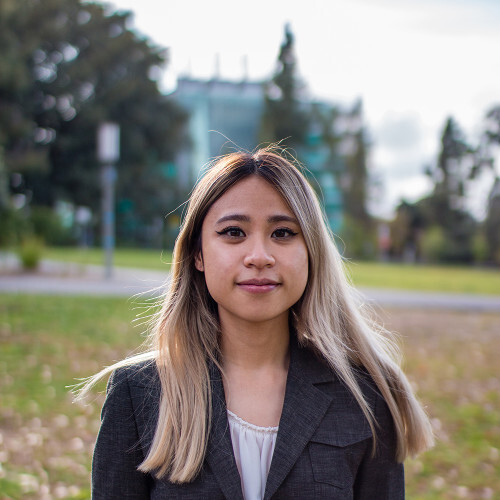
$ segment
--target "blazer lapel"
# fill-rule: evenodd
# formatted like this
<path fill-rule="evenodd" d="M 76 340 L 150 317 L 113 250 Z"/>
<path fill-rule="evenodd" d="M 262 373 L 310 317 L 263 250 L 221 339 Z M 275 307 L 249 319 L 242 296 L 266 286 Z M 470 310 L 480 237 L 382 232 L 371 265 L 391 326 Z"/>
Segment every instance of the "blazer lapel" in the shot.
<path fill-rule="evenodd" d="M 270 499 L 284 480 L 302 452 L 322 420 L 331 403 L 333 398 L 314 386 L 313 383 L 333 382 L 336 378 L 328 367 L 316 358 L 309 350 L 299 348 L 293 334 L 291 340 L 290 363 L 283 409 L 279 425 L 279 429 L 271 465 L 266 485 L 264 500 Z"/>
<path fill-rule="evenodd" d="M 235 460 L 233 450 L 227 417 L 227 412 L 223 385 L 221 375 L 218 369 L 212 364 L 210 368 L 212 396 L 212 421 L 207 449 L 206 459 L 225 497 L 230 500 L 243 500 L 243 495 L 241 487 L 241 481 Z"/>

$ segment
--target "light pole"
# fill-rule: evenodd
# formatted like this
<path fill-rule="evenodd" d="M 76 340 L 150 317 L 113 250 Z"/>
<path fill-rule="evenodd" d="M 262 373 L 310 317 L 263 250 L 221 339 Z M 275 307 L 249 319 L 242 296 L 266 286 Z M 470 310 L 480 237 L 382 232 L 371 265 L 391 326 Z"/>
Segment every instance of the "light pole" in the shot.
<path fill-rule="evenodd" d="M 98 159 L 101 164 L 102 207 L 102 242 L 104 254 L 105 274 L 105 278 L 111 279 L 113 271 L 113 254 L 115 243 L 115 225 L 114 202 L 114 191 L 117 174 L 114 164 L 118 161 L 120 153 L 119 150 L 119 140 L 120 130 L 118 124 L 106 122 L 101 124 L 98 129 L 97 140 L 97 153 Z"/>

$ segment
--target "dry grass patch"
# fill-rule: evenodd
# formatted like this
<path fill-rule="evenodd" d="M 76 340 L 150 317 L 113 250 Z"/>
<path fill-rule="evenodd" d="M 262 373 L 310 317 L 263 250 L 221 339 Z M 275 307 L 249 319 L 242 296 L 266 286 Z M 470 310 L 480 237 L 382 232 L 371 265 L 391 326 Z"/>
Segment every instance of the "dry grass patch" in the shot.
<path fill-rule="evenodd" d="M 427 407 L 437 438 L 437 447 L 416 459 L 407 461 L 407 497 L 413 499 L 453 499 L 457 498 L 478 499 L 498 498 L 500 487 L 500 374 L 498 367 L 500 356 L 500 315 L 462 312 L 449 312 L 414 310 L 392 310 L 383 314 L 387 327 L 400 333 L 406 361 L 406 372 L 418 391 L 420 398 Z"/>

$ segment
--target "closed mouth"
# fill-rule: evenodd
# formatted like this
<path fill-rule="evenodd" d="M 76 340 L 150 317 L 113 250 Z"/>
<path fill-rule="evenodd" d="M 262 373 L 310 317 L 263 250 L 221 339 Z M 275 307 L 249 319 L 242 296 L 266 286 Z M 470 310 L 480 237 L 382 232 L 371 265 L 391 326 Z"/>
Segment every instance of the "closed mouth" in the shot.
<path fill-rule="evenodd" d="M 268 279 L 252 279 L 248 280 L 244 280 L 237 283 L 239 285 L 246 286 L 244 285 L 257 286 L 270 286 L 279 285 L 280 283 L 276 281 Z"/>

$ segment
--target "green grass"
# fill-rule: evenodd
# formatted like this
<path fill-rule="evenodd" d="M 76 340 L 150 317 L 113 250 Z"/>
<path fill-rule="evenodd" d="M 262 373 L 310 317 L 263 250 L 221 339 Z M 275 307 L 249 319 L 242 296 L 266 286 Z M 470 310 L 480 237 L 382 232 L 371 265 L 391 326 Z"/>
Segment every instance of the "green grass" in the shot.
<path fill-rule="evenodd" d="M 73 403 L 67 388 L 78 378 L 87 376 L 131 352 L 142 342 L 143 325 L 132 326 L 137 314 L 146 311 L 139 305 L 125 299 L 0 294 L 0 431 L 2 438 L 0 458 L 0 499 L 66 498 L 74 500 L 88 498 L 91 454 L 99 424 L 99 413 L 103 395 L 98 395 L 87 406 Z M 406 358 L 405 369 L 430 414 L 437 437 L 437 444 L 434 449 L 406 463 L 407 498 L 413 500 L 466 498 L 470 499 L 491 498 L 500 490 L 500 388 L 497 363 L 500 358 L 499 314 L 491 314 L 406 310 L 394 310 L 383 315 L 385 326 L 400 332 Z"/>
<path fill-rule="evenodd" d="M 132 268 L 155 269 L 164 271 L 169 270 L 172 256 L 170 251 L 166 250 L 150 249 L 139 249 L 119 248 L 114 251 L 113 261 L 115 266 Z M 74 262 L 83 265 L 102 265 L 104 261 L 103 251 L 99 248 L 79 248 L 57 247 L 49 247 L 44 252 L 43 258 L 65 262 Z"/>
<path fill-rule="evenodd" d="M 142 342 L 141 328 L 132 326 L 133 320 L 144 308 L 124 299 L 0 295 L 0 431 L 3 441 L 1 448 L 8 454 L 1 459 L 3 472 L 0 478 L 0 499 L 39 499 L 48 488 L 52 498 L 89 498 L 90 455 L 98 428 L 101 396 L 86 406 L 73 403 L 68 387 L 75 384 L 78 378 L 86 377 L 130 352 Z"/>
<path fill-rule="evenodd" d="M 449 266 L 439 266 L 379 263 L 365 262 L 351 262 L 346 266 L 355 286 L 366 287 L 402 289 L 424 291 L 458 293 L 500 295 L 500 268 L 484 268 Z"/>

